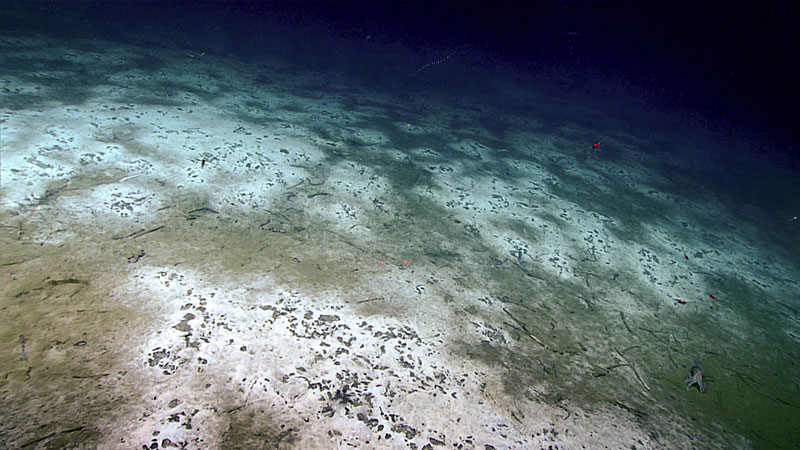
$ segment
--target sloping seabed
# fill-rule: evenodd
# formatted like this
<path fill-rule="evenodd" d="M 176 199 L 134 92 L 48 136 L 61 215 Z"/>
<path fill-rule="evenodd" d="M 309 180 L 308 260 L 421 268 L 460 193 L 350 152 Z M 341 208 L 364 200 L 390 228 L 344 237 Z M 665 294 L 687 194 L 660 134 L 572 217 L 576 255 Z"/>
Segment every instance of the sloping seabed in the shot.
<path fill-rule="evenodd" d="M 697 196 L 697 167 L 665 153 L 651 137 L 599 128 L 574 104 L 559 118 L 559 105 L 542 99 L 521 114 L 489 105 L 457 107 L 445 97 L 403 97 L 360 89 L 328 75 L 268 60 L 251 65 L 213 55 L 85 41 L 63 43 L 6 37 L 0 41 L 3 62 L 2 185 L 2 311 L 2 448 L 330 448 L 353 445 L 362 448 L 598 448 L 773 448 L 800 441 L 795 425 L 800 419 L 800 325 L 796 255 L 778 250 L 752 223 L 743 222 L 715 195 Z M 696 359 L 707 374 L 707 391 L 687 390 L 683 380 Z M 598 135 L 604 136 L 600 151 L 583 150 Z"/>

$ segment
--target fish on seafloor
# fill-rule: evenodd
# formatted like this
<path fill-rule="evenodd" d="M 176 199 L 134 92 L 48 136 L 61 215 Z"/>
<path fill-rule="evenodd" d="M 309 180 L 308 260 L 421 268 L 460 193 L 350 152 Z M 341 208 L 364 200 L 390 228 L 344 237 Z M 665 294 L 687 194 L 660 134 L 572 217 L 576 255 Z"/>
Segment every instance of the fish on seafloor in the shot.
<path fill-rule="evenodd" d="M 704 374 L 703 369 L 697 361 L 693 361 L 689 374 L 684 381 L 689 389 L 694 385 L 696 385 L 701 393 L 705 392 Z"/>

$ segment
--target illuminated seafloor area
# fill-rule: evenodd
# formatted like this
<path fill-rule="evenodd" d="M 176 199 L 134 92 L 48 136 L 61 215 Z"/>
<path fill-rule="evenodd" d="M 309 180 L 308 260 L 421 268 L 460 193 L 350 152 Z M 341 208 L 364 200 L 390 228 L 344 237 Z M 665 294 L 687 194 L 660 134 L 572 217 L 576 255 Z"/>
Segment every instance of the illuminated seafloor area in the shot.
<path fill-rule="evenodd" d="M 0 211 L 0 353 L 0 445 L 4 448 L 626 448 L 792 448 L 800 442 L 800 313 L 796 176 L 752 157 L 713 151 L 714 135 L 690 128 L 649 127 L 597 112 L 596 103 L 510 85 L 497 85 L 492 93 L 416 90 L 437 68 L 399 75 L 394 89 L 378 88 L 276 56 L 243 60 L 209 48 L 124 43 L 76 37 L 56 40 L 42 34 L 0 36 L 2 183 Z M 705 393 L 684 383 L 695 360 L 704 368 Z"/>

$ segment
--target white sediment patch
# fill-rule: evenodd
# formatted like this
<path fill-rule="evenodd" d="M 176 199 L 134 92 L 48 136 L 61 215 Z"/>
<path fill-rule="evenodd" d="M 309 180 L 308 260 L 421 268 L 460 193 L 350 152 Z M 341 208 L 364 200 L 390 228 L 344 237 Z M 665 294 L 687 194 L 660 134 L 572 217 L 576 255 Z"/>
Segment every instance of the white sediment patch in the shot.
<path fill-rule="evenodd" d="M 111 423 L 104 445 L 184 445 L 193 448 L 221 448 L 246 445 L 250 436 L 257 435 L 261 442 L 295 448 L 421 448 L 429 444 L 468 448 L 530 448 L 549 445 L 572 446 L 591 445 L 599 440 L 603 445 L 626 447 L 639 441 L 657 449 L 634 424 L 602 412 L 589 414 L 560 400 L 554 405 L 545 402 L 553 393 L 540 386 L 531 386 L 527 397 L 511 400 L 503 392 L 503 372 L 447 353 L 451 339 L 479 342 L 499 332 L 480 323 L 458 330 L 458 337 L 441 327 L 433 334 L 429 324 L 423 336 L 414 325 L 391 318 L 372 315 L 363 317 L 335 291 L 320 298 L 277 285 L 266 275 L 246 282 L 212 283 L 200 273 L 168 267 L 143 267 L 116 293 L 132 307 L 141 308 L 160 318 L 131 346 L 137 350 L 139 368 L 135 374 L 144 393 L 140 405 Z"/>

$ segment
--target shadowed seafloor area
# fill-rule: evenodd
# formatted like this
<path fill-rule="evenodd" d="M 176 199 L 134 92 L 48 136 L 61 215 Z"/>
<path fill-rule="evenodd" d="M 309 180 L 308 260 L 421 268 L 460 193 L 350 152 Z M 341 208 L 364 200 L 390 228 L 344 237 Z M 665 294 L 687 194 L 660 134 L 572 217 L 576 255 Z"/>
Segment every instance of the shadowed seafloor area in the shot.
<path fill-rule="evenodd" d="M 196 39 L 160 28 L 136 30 L 120 39 L 25 30 L 36 15 L 18 7 L 15 26 L 0 32 L 0 142 L 2 149 L 0 223 L 0 354 L 0 448 L 648 448 L 793 448 L 800 443 L 800 289 L 798 177 L 736 134 L 708 128 L 689 114 L 580 94 L 556 83 L 536 87 L 488 75 L 486 61 L 465 65 L 466 49 L 447 45 L 415 60 L 409 51 L 381 59 L 346 39 L 306 59 L 303 45 L 274 37 L 276 52 L 235 53 L 213 34 Z M 703 366 L 706 392 L 683 383 L 695 360 Z M 364 50 L 363 70 L 339 67 Z M 394 77 L 370 66 L 400 61 Z"/>

